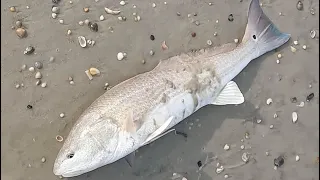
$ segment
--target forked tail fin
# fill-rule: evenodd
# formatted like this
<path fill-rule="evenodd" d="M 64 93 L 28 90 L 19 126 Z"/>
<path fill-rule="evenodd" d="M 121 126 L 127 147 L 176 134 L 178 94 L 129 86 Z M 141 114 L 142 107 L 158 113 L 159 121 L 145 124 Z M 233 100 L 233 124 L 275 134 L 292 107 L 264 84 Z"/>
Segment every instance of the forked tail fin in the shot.
<path fill-rule="evenodd" d="M 247 43 L 245 42 L 251 41 L 256 42 L 259 50 L 260 55 L 279 47 L 280 46 L 286 43 L 290 38 L 290 34 L 283 33 L 280 31 L 278 29 L 272 22 L 264 13 L 260 6 L 259 1 L 260 0 L 252 0 L 249 7 L 248 16 L 248 20 L 247 25 L 244 36 L 242 40 L 242 43 Z"/>

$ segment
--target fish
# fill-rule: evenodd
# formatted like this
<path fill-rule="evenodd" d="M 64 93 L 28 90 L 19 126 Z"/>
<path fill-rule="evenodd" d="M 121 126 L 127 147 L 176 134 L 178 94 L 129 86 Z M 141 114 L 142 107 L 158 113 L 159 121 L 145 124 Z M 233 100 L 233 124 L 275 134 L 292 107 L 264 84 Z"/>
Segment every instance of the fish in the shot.
<path fill-rule="evenodd" d="M 291 35 L 280 31 L 264 13 L 259 4 L 259 0 L 251 0 L 249 7 L 246 28 L 242 40 L 238 43 L 228 43 L 216 48 L 210 48 L 194 52 L 181 53 L 164 60 L 160 60 L 159 64 L 150 71 L 136 75 L 118 84 L 107 91 L 94 101 L 80 116 L 74 125 L 59 152 L 53 166 L 53 174 L 65 177 L 73 177 L 86 173 L 124 158 L 131 162 L 134 157 L 134 152 L 140 148 L 157 140 L 177 124 L 182 121 L 201 108 L 208 105 L 235 105 L 244 103 L 244 97 L 236 82 L 232 81 L 252 60 L 256 59 L 262 55 L 283 45 L 290 39 Z"/>

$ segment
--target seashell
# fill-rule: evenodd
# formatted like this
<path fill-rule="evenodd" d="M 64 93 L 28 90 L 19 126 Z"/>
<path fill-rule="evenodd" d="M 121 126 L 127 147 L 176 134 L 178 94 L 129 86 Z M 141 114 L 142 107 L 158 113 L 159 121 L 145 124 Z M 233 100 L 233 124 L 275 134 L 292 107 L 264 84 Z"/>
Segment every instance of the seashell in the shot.
<path fill-rule="evenodd" d="M 249 159 L 249 157 L 247 153 L 243 153 L 241 158 L 243 162 L 247 163 Z"/>
<path fill-rule="evenodd" d="M 217 36 L 219 34 L 216 32 L 214 32 L 213 36 Z"/>
<path fill-rule="evenodd" d="M 152 3 L 152 7 L 155 8 L 156 6 L 156 4 L 154 3 Z"/>
<path fill-rule="evenodd" d="M 89 79 L 90 80 L 94 79 L 93 78 L 88 69 L 87 71 L 86 69 L 85 73 Z"/>
<path fill-rule="evenodd" d="M 112 10 L 106 7 L 104 8 L 107 14 L 110 14 L 115 15 L 120 14 L 121 11 L 116 10 Z"/>
<path fill-rule="evenodd" d="M 207 45 L 211 46 L 212 45 L 212 41 L 211 40 L 207 40 Z"/>
<path fill-rule="evenodd" d="M 83 21 L 79 21 L 78 23 L 80 26 L 84 25 L 84 22 Z"/>
<path fill-rule="evenodd" d="M 64 24 L 64 20 L 62 19 L 60 19 L 59 22 L 60 24 Z"/>
<path fill-rule="evenodd" d="M 162 49 L 163 50 L 167 50 L 168 48 L 167 44 L 166 46 L 166 41 L 163 41 L 161 45 Z"/>
<path fill-rule="evenodd" d="M 150 50 L 149 54 L 152 56 L 154 55 L 154 51 Z"/>
<path fill-rule="evenodd" d="M 294 54 L 297 50 L 295 47 L 291 46 L 290 45 L 290 49 Z"/>
<path fill-rule="evenodd" d="M 297 122 L 298 118 L 298 116 L 296 112 L 293 112 L 292 115 L 292 122 L 295 123 Z"/>
<path fill-rule="evenodd" d="M 293 43 L 294 45 L 298 45 L 299 43 L 296 39 Z"/>
<path fill-rule="evenodd" d="M 296 8 L 300 11 L 304 10 L 303 9 L 303 3 L 300 1 L 298 1 L 296 5 Z"/>
<path fill-rule="evenodd" d="M 88 25 L 89 27 L 92 31 L 97 32 L 98 30 L 98 24 L 97 23 L 93 23 L 89 22 Z"/>
<path fill-rule="evenodd" d="M 92 76 L 99 75 L 100 75 L 100 71 L 96 68 L 90 68 L 89 71 Z"/>
<path fill-rule="evenodd" d="M 315 30 L 311 30 L 310 32 L 310 36 L 313 40 L 316 36 L 316 31 Z"/>
<path fill-rule="evenodd" d="M 16 21 L 15 25 L 16 23 L 16 27 L 21 28 L 22 26 L 22 22 L 20 21 Z"/>
<path fill-rule="evenodd" d="M 274 159 L 275 170 L 278 166 L 279 167 L 282 166 L 284 163 L 284 157 L 282 156 L 280 156 Z"/>
<path fill-rule="evenodd" d="M 227 143 L 226 145 L 225 143 L 224 150 L 226 150 L 226 151 L 230 149 L 230 147 Z"/>
<path fill-rule="evenodd" d="M 83 8 L 83 11 L 87 13 L 88 11 L 89 13 L 89 9 L 90 8 L 87 7 Z"/>
<path fill-rule="evenodd" d="M 28 46 L 28 48 L 27 46 L 24 52 L 24 54 L 28 55 L 33 53 L 35 50 L 36 49 L 32 46 Z"/>
<path fill-rule="evenodd" d="M 60 8 L 55 6 L 52 7 L 52 12 L 58 14 L 60 12 Z"/>
<path fill-rule="evenodd" d="M 296 106 L 300 107 L 304 107 L 305 104 L 302 100 L 302 103 L 301 101 L 299 105 Z"/>
<path fill-rule="evenodd" d="M 300 157 L 297 155 L 296 154 L 295 160 L 298 161 L 300 160 Z"/>
<path fill-rule="evenodd" d="M 52 18 L 55 19 L 57 18 L 57 14 L 56 13 L 52 13 Z"/>
<path fill-rule="evenodd" d="M 257 119 L 256 121 L 259 125 L 262 121 L 261 119 Z"/>
<path fill-rule="evenodd" d="M 121 0 L 119 4 L 122 6 L 126 5 L 126 2 L 122 0 L 122 2 Z"/>
<path fill-rule="evenodd" d="M 36 80 L 37 79 L 41 79 L 42 78 L 42 74 L 39 72 L 38 71 L 35 75 Z"/>
<path fill-rule="evenodd" d="M 84 48 L 88 45 L 87 44 L 85 37 L 81 36 L 79 36 L 78 39 L 79 43 L 82 48 Z"/>
<path fill-rule="evenodd" d="M 42 88 L 45 88 L 47 85 L 46 81 L 45 83 L 44 81 L 41 85 Z"/>
<path fill-rule="evenodd" d="M 17 28 L 16 31 L 16 33 L 19 38 L 23 38 L 26 37 L 26 30 L 22 28 Z"/>
<path fill-rule="evenodd" d="M 13 6 L 12 6 L 8 9 L 12 12 L 16 12 L 16 8 Z"/>
<path fill-rule="evenodd" d="M 99 18 L 101 22 L 102 21 L 105 19 L 103 15 L 102 14 Z"/>
<path fill-rule="evenodd" d="M 121 52 L 120 51 L 117 55 L 117 59 L 120 61 L 124 59 L 126 54 Z"/>
<path fill-rule="evenodd" d="M 59 135 L 58 136 L 57 134 L 56 139 L 58 142 L 62 142 L 63 141 L 63 137 Z"/>
<path fill-rule="evenodd" d="M 34 72 L 35 70 L 35 68 L 34 67 L 30 67 L 28 70 L 31 72 Z"/>
<path fill-rule="evenodd" d="M 234 42 L 237 43 L 239 42 L 239 39 L 234 39 Z"/>
<path fill-rule="evenodd" d="M 141 17 L 139 15 L 135 17 L 134 20 L 137 22 L 141 20 Z"/>
<path fill-rule="evenodd" d="M 308 46 L 304 45 L 301 47 L 305 50 L 308 48 L 306 47 Z"/>
<path fill-rule="evenodd" d="M 277 55 L 278 59 L 282 58 L 282 54 L 280 53 Z"/>
<path fill-rule="evenodd" d="M 38 86 L 42 83 L 40 79 L 36 81 L 36 85 Z"/>
<path fill-rule="evenodd" d="M 269 105 L 274 101 L 270 98 L 268 98 L 266 102 L 267 104 L 268 105 Z"/>
<path fill-rule="evenodd" d="M 37 69 L 41 69 L 43 66 L 43 64 L 41 62 L 37 61 L 35 62 L 35 66 Z"/>
<path fill-rule="evenodd" d="M 219 174 L 224 171 L 224 167 L 223 166 L 219 166 L 221 167 L 216 168 L 216 173 Z"/>

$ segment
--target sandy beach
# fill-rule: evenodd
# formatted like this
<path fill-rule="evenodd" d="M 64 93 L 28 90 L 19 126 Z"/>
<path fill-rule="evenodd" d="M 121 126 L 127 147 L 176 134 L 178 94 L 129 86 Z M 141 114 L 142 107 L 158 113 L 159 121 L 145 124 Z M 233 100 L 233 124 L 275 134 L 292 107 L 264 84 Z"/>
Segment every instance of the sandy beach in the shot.
<path fill-rule="evenodd" d="M 152 69 L 163 59 L 196 49 L 208 48 L 207 40 L 212 40 L 212 47 L 242 39 L 246 25 L 249 0 L 200 1 L 190 0 L 160 1 L 149 1 L 128 0 L 126 6 L 119 5 L 120 1 L 102 0 L 75 0 L 71 2 L 62 0 L 56 5 L 50 0 L 45 1 L 37 0 L 31 1 L 1 0 L 1 176 L 2 180 L 51 180 L 60 179 L 52 173 L 53 164 L 62 144 L 55 139 L 57 135 L 66 138 L 72 126 L 80 115 L 92 102 L 106 91 L 104 87 L 106 82 L 111 87 L 129 78 Z M 77 177 L 64 179 L 79 180 L 171 180 L 174 172 L 180 174 L 188 180 L 220 180 L 224 179 L 237 180 L 319 180 L 319 59 L 319 0 L 303 0 L 303 10 L 297 10 L 297 1 L 261 0 L 262 6 L 265 13 L 281 31 L 291 34 L 291 40 L 283 46 L 254 60 L 234 79 L 245 97 L 245 103 L 240 105 L 214 106 L 206 106 L 179 124 L 174 128 L 187 134 L 187 138 L 172 133 L 138 150 L 135 164 L 132 168 L 122 159 L 114 163 Z M 120 21 L 117 16 L 105 13 L 104 7 L 121 10 L 121 16 L 127 17 L 125 21 Z M 97 68 L 101 74 L 90 81 L 84 72 L 91 67 Z M 25 38 L 19 38 L 16 33 L 17 25 L 16 21 L 20 21 L 27 34 Z M 79 45 L 78 36 L 82 36 L 96 43 L 83 48 Z M 98 31 L 94 32 L 85 23 L 86 19 L 97 23 Z M 274 159 L 280 156 L 284 156 L 284 163 L 275 170 Z M 55 20 L 52 16 L 52 5 L 58 6 L 60 10 Z M 117 60 L 117 52 L 127 52 L 127 57 L 121 61 Z M 29 54 L 23 54 L 27 46 L 32 46 L 35 51 Z M 43 75 L 38 85 L 35 75 L 38 70 Z M 297 122 L 292 122 L 292 112 L 297 112 L 298 118 Z M 249 156 L 247 164 L 242 161 L 243 152 Z M 164 51 L 160 46 L 164 40 L 169 48 Z M 217 173 L 217 165 L 225 167 L 221 173 Z M 306 97 L 314 92 L 314 96 L 309 102 Z M 310 33 L 313 29 L 317 33 L 312 39 Z M 35 67 L 36 62 L 43 66 L 39 70 Z M 229 14 L 233 14 L 233 21 L 228 20 Z M 135 21 L 134 13 L 142 19 Z M 267 104 L 268 98 L 272 98 L 272 104 Z M 199 170 L 199 160 L 204 166 Z M 100 20 L 100 15 L 104 15 L 104 20 Z M 84 12 L 84 8 L 89 8 L 88 12 Z M 149 39 L 152 34 L 155 40 Z M 292 52 L 291 46 L 297 50 Z M 80 26 L 79 21 L 85 22 Z M 155 54 L 150 55 L 151 49 Z M 225 150 L 226 143 L 229 149 Z"/>

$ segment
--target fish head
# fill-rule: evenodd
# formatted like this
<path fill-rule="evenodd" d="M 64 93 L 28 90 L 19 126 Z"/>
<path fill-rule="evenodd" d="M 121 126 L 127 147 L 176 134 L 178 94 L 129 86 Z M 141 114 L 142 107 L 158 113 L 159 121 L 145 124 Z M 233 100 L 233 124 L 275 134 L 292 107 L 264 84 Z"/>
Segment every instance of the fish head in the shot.
<path fill-rule="evenodd" d="M 115 124 L 111 118 L 103 118 L 99 116 L 95 118 L 96 115 L 90 116 L 87 115 L 80 118 L 71 131 L 58 154 L 54 164 L 53 170 L 54 174 L 58 176 L 69 177 L 77 176 L 93 170 L 105 165 L 113 162 L 118 159 L 116 151 L 118 146 L 119 130 L 118 126 Z"/>

